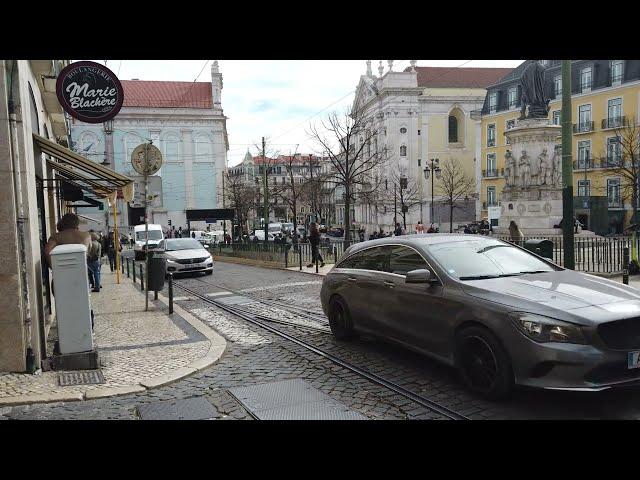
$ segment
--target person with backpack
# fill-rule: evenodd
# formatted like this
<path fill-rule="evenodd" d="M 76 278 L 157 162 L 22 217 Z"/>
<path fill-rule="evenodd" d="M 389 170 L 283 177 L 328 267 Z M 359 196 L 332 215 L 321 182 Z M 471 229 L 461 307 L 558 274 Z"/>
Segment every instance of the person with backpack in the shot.
<path fill-rule="evenodd" d="M 102 250 L 98 235 L 91 231 L 90 230 L 91 240 L 91 244 L 87 251 L 87 265 L 90 283 L 92 287 L 92 292 L 100 292 L 101 286 L 101 264 L 100 259 Z"/>

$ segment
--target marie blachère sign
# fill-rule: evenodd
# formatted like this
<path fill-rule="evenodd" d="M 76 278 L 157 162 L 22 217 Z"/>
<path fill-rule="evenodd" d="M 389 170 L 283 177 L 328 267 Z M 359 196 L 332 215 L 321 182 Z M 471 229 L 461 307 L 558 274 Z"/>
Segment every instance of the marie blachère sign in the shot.
<path fill-rule="evenodd" d="M 115 117 L 122 107 L 124 95 L 121 83 L 113 72 L 105 66 L 94 62 L 83 61 L 70 64 L 60 72 L 57 80 L 56 91 L 60 104 L 67 113 L 80 121 L 88 123 L 102 123 Z"/>

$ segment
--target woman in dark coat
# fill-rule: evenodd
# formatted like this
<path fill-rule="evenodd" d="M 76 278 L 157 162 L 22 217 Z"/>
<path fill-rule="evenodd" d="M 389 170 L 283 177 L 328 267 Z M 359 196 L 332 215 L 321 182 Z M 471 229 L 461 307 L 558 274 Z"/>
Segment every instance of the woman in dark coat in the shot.
<path fill-rule="evenodd" d="M 323 259 L 319 251 L 320 235 L 316 223 L 312 222 L 310 225 L 310 230 L 309 241 L 311 245 L 312 251 L 312 260 L 314 262 L 306 266 L 310 268 L 317 260 L 322 264 L 319 266 L 323 267 L 324 263 Z"/>

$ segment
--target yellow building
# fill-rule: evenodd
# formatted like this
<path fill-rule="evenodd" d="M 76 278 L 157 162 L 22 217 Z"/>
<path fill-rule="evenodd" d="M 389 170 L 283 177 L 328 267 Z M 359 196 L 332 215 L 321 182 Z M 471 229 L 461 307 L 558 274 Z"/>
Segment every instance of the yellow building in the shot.
<path fill-rule="evenodd" d="M 599 234 L 622 233 L 624 226 L 628 225 L 632 214 L 631 200 L 632 184 L 617 168 L 612 168 L 623 153 L 616 133 L 630 125 L 639 124 L 640 100 L 640 61 L 622 60 L 581 60 L 572 62 L 572 70 L 573 178 L 576 217 L 589 229 Z M 496 218 L 492 206 L 499 206 L 504 180 L 504 156 L 509 147 L 504 134 L 520 115 L 521 95 L 519 80 L 522 71 L 530 61 L 526 61 L 494 85 L 488 88 L 482 113 L 480 145 L 475 148 L 481 153 L 480 190 L 483 217 Z M 545 69 L 545 89 L 549 100 L 549 120 L 559 125 L 560 117 L 562 89 L 560 61 L 540 60 Z M 561 142 L 558 136 L 558 149 Z"/>

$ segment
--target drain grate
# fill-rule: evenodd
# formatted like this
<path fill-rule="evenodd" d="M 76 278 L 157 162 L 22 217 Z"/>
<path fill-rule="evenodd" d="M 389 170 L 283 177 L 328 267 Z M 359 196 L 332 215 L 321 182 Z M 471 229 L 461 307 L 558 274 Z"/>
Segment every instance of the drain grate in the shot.
<path fill-rule="evenodd" d="M 90 370 L 92 371 L 72 372 L 67 372 L 59 373 L 58 378 L 58 382 L 60 386 L 86 385 L 95 384 L 101 384 L 105 383 L 105 379 L 101 370 Z"/>

